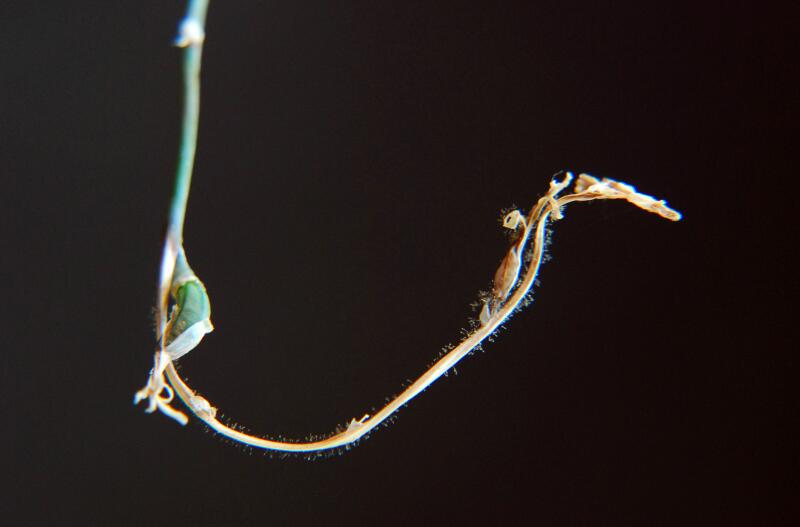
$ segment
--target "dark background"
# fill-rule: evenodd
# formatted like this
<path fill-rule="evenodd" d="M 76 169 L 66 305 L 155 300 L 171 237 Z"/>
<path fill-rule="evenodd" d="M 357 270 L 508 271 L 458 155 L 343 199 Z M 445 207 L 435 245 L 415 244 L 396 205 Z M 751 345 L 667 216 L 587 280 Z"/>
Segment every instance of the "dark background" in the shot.
<path fill-rule="evenodd" d="M 423 371 L 444 345 L 458 341 L 479 290 L 487 288 L 507 245 L 498 221 L 506 206 L 531 207 L 557 170 L 583 171 L 632 183 L 685 213 L 677 225 L 617 202 L 574 205 L 556 227 L 533 305 L 513 318 L 487 350 L 469 358 L 356 448 L 314 460 L 268 455 L 218 439 L 195 421 L 185 428 L 131 404 L 133 393 L 144 384 L 153 357 L 152 306 L 179 131 L 181 53 L 170 45 L 185 2 L 154 1 L 4 2 L 0 8 L 0 218 L 2 454 L 0 512 L 7 525 L 128 525 L 511 524 L 554 525 L 792 525 L 798 492 L 796 361 L 789 328 L 797 295 L 794 168 L 786 160 L 797 139 L 789 106 L 798 95 L 790 46 L 800 21 L 797 7 L 766 9 L 747 2 L 703 2 L 702 7 L 612 2 L 211 2 L 207 28 L 199 150 L 186 227 L 188 257 L 212 294 L 216 331 L 182 362 L 182 373 L 230 419 L 254 433 L 295 438 L 324 433 L 375 408 Z"/>

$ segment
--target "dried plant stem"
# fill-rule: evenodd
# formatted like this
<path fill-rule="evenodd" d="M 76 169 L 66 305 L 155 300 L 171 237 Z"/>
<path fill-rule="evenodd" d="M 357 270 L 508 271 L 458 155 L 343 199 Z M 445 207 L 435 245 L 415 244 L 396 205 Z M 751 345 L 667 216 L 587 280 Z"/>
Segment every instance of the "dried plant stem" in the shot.
<path fill-rule="evenodd" d="M 178 375 L 172 363 L 167 366 L 166 373 L 177 394 L 190 409 L 213 430 L 233 440 L 259 448 L 282 451 L 299 452 L 310 452 L 335 448 L 351 444 L 366 435 L 437 380 L 486 339 L 518 309 L 531 288 L 538 274 L 542 259 L 546 229 L 550 216 L 561 217 L 563 205 L 576 201 L 589 201 L 599 199 L 648 199 L 653 205 L 647 209 L 674 221 L 681 217 L 678 213 L 667 208 L 665 204 L 631 190 L 629 194 L 613 191 L 610 185 L 620 185 L 610 179 L 600 182 L 588 175 L 580 175 L 577 185 L 586 190 L 557 199 L 557 194 L 571 182 L 572 175 L 568 173 L 562 182 L 551 182 L 551 189 L 530 212 L 523 224 L 521 237 L 512 248 L 525 247 L 527 240 L 532 236 L 531 259 L 521 281 L 512 294 L 491 317 L 457 346 L 441 358 L 415 381 L 374 415 L 351 420 L 347 429 L 324 440 L 301 443 L 274 441 L 250 435 L 229 427 L 216 419 L 216 409 L 206 400 L 195 393 Z"/>
<path fill-rule="evenodd" d="M 608 179 L 599 180 L 583 173 L 578 177 L 572 194 L 557 197 L 574 179 L 568 172 L 561 181 L 552 180 L 549 189 L 526 216 L 515 210 L 506 216 L 504 226 L 515 231 L 515 239 L 496 272 L 491 296 L 485 300 L 479 326 L 454 348 L 439 359 L 413 383 L 376 413 L 351 420 L 346 429 L 323 440 L 307 442 L 274 441 L 250 435 L 225 425 L 216 418 L 217 410 L 183 381 L 176 371 L 173 361 L 196 347 L 204 335 L 212 330 L 210 319 L 210 303 L 203 285 L 188 265 L 182 243 L 183 227 L 196 145 L 199 110 L 199 76 L 205 17 L 208 0 L 191 0 L 186 18 L 182 22 L 178 44 L 185 48 L 184 76 L 185 98 L 182 142 L 175 187 L 163 252 L 159 288 L 159 349 L 155 354 L 153 367 L 146 386 L 136 394 L 134 401 L 149 400 L 148 412 L 158 410 L 186 425 L 187 416 L 170 406 L 175 393 L 195 415 L 215 431 L 233 440 L 258 448 L 290 452 L 312 452 L 346 446 L 362 438 L 441 377 L 495 332 L 522 304 L 539 273 L 548 222 L 562 218 L 563 207 L 571 202 L 604 199 L 624 199 L 641 208 L 674 221 L 680 219 L 680 214 L 650 196 L 639 193 L 631 186 Z M 176 304 L 168 320 L 167 310 L 170 295 Z M 530 254 L 528 266 L 522 270 L 525 252 Z"/>

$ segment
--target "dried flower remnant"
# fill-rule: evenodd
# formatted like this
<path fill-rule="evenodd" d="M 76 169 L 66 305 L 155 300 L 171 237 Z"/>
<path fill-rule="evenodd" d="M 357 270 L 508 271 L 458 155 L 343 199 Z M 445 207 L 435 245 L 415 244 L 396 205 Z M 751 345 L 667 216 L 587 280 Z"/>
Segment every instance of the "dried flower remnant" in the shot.
<path fill-rule="evenodd" d="M 576 196 L 585 196 L 591 199 L 624 199 L 638 207 L 672 221 L 677 221 L 681 219 L 681 214 L 667 206 L 665 200 L 657 200 L 649 195 L 638 193 L 633 186 L 607 178 L 600 180 L 587 174 L 581 174 L 578 179 L 574 188 L 576 199 L 571 201 L 584 201 Z"/>

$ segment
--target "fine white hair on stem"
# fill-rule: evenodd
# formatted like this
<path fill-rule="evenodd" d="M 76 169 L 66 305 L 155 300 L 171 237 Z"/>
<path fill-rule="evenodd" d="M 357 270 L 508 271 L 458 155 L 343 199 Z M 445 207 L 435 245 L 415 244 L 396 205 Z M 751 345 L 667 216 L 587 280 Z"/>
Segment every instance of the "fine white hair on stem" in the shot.
<path fill-rule="evenodd" d="M 296 442 L 265 439 L 244 432 L 241 427 L 226 425 L 217 418 L 217 409 L 205 398 L 193 390 L 178 374 L 173 360 L 185 355 L 199 345 L 204 335 L 213 329 L 210 319 L 210 302 L 205 287 L 189 266 L 183 246 L 182 234 L 196 144 L 199 109 L 199 75 L 202 46 L 205 38 L 204 23 L 208 0 L 191 0 L 187 15 L 180 26 L 177 44 L 184 48 L 184 106 L 182 139 L 175 186 L 163 251 L 158 291 L 158 319 L 157 336 L 159 345 L 146 386 L 136 393 L 133 402 L 148 401 L 147 412 L 159 411 L 185 425 L 188 421 L 186 415 L 170 406 L 175 394 L 194 415 L 219 434 L 238 442 L 258 448 L 286 452 L 317 452 L 350 445 L 368 434 L 438 379 L 449 372 L 468 354 L 480 348 L 484 340 L 490 339 L 515 311 L 529 303 L 529 293 L 536 280 L 542 261 L 549 223 L 563 217 L 564 207 L 572 202 L 620 199 L 672 221 L 680 220 L 681 214 L 667 206 L 666 202 L 638 192 L 633 186 L 609 179 L 598 179 L 586 174 L 579 175 L 570 194 L 558 197 L 573 181 L 573 175 L 567 171 L 561 179 L 552 178 L 548 189 L 527 214 L 514 210 L 504 215 L 503 226 L 514 231 L 511 244 L 495 272 L 491 292 L 486 296 L 479 320 L 457 345 L 448 350 L 415 380 L 374 414 L 365 414 L 359 419 L 352 418 L 344 429 L 324 439 Z M 172 313 L 167 316 L 170 297 L 174 302 Z"/>
<path fill-rule="evenodd" d="M 548 191 L 519 223 L 522 230 L 519 240 L 512 245 L 510 251 L 520 252 L 530 246 L 532 256 L 520 279 L 515 279 L 511 289 L 502 284 L 502 291 L 508 296 L 501 298 L 495 295 L 496 306 L 476 329 L 451 350 L 445 354 L 401 393 L 373 415 L 366 415 L 359 419 L 352 419 L 346 429 L 326 439 L 303 443 L 270 440 L 254 436 L 233 428 L 216 419 L 217 410 L 205 399 L 199 396 L 180 377 L 171 361 L 167 364 L 165 372 L 177 395 L 193 413 L 215 431 L 231 439 L 258 448 L 295 452 L 310 452 L 335 448 L 347 445 L 359 440 L 374 429 L 452 368 L 461 360 L 495 332 L 523 302 L 535 281 L 541 264 L 545 239 L 550 220 L 557 210 L 562 215 L 564 206 L 573 202 L 606 199 L 623 199 L 670 220 L 678 220 L 681 216 L 662 202 L 637 192 L 631 187 L 609 179 L 599 181 L 585 174 L 578 177 L 575 189 L 581 191 L 558 198 L 558 193 L 572 181 L 572 175 L 567 173 L 562 181 L 553 181 Z"/>

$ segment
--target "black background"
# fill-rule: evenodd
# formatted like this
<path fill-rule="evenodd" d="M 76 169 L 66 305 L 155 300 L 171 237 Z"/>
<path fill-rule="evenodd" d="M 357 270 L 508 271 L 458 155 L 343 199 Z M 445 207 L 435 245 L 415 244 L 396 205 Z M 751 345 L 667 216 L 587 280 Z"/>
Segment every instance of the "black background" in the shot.
<path fill-rule="evenodd" d="M 182 362 L 182 373 L 230 419 L 257 434 L 298 438 L 324 433 L 381 405 L 461 334 L 479 290 L 486 289 L 507 245 L 498 220 L 506 207 L 530 208 L 558 169 L 583 171 L 632 183 L 685 213 L 683 222 L 671 223 L 618 202 L 574 205 L 557 225 L 533 305 L 512 319 L 487 351 L 468 358 L 358 447 L 311 461 L 263 454 L 216 438 L 195 421 L 185 428 L 130 403 L 151 365 L 153 294 L 180 128 L 180 51 L 170 46 L 184 2 L 153 1 L 3 2 L 0 8 L 0 216 L 2 456 L 0 511 L 8 525 L 315 525 L 324 524 L 791 525 L 798 491 L 796 372 L 788 330 L 798 283 L 790 256 L 798 240 L 788 153 L 797 141 L 789 106 L 795 97 L 797 7 L 770 10 L 745 2 L 704 2 L 701 7 L 615 2 L 211 2 L 207 27 L 199 150 L 186 227 L 186 251 L 213 298 L 215 332 Z"/>

